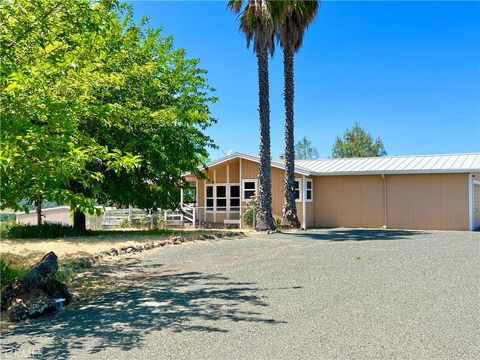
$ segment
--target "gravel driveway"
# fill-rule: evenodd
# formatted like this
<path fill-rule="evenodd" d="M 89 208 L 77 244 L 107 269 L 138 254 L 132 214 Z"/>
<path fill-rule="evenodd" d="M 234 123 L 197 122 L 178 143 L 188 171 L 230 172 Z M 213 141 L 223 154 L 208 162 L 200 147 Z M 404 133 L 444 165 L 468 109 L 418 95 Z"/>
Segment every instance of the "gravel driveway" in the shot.
<path fill-rule="evenodd" d="M 460 232 L 378 231 L 334 229 L 270 235 L 253 235 L 240 239 L 199 242 L 164 248 L 146 255 L 141 262 L 110 276 L 136 277 L 136 281 L 127 286 L 105 292 L 62 313 L 46 319 L 33 321 L 2 336 L 2 358 L 21 358 L 30 354 L 47 358 L 104 359 L 465 359 L 480 359 L 480 233 Z"/>

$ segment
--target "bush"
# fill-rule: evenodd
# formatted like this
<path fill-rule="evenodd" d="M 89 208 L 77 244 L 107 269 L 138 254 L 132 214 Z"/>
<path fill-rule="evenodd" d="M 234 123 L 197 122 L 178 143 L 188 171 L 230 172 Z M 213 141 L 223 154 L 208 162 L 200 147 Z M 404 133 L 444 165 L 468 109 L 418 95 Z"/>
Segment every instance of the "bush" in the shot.
<path fill-rule="evenodd" d="M 244 223 L 249 226 L 253 226 L 254 223 L 255 211 L 257 203 L 255 199 L 252 199 L 248 204 L 248 206 L 244 213 L 242 214 L 242 218 Z"/>
<path fill-rule="evenodd" d="M 15 277 L 20 277 L 25 275 L 27 271 L 26 269 L 13 264 L 7 261 L 2 258 L 0 258 L 0 282 L 2 287 L 9 284 L 13 281 Z"/>
<path fill-rule="evenodd" d="M 16 224 L 12 224 L 7 227 L 6 232 L 6 236 L 10 238 L 24 239 L 33 238 L 49 238 L 68 237 L 85 235 L 85 233 L 71 226 L 61 224 L 49 223 L 47 222 L 41 225 Z"/>

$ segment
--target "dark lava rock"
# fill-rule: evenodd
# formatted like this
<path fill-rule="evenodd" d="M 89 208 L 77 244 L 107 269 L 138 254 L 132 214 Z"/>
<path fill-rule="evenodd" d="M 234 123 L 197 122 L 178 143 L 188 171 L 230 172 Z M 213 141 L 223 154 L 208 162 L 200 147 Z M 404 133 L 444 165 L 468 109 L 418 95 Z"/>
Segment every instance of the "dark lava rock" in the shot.
<path fill-rule="evenodd" d="M 34 318 L 55 311 L 55 300 L 41 289 L 33 289 L 28 292 L 17 296 L 12 300 L 12 304 L 6 312 L 6 314 L 11 321 L 19 321 L 28 318 Z"/>
<path fill-rule="evenodd" d="M 21 278 L 15 278 L 12 283 L 5 288 L 1 294 L 1 310 L 7 310 L 7 316 L 14 321 L 42 315 L 51 312 L 55 310 L 55 298 L 61 298 L 65 299 L 65 304 L 72 302 L 72 295 L 66 285 L 56 280 L 55 277 L 58 270 L 58 259 L 54 252 L 48 252 L 40 262 L 33 266 L 27 274 Z"/>

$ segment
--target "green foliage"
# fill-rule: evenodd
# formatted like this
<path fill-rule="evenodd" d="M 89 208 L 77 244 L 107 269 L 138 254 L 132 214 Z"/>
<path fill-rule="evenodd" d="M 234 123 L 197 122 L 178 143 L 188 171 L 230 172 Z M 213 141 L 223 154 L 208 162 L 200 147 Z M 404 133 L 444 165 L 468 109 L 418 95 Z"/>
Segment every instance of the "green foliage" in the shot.
<path fill-rule="evenodd" d="M 253 199 L 248 202 L 248 206 L 245 211 L 242 215 L 242 219 L 243 223 L 249 226 L 253 226 L 254 225 L 255 213 L 258 205 L 257 204 L 257 199 Z"/>
<path fill-rule="evenodd" d="M 131 224 L 128 218 L 125 218 L 121 220 L 119 226 L 121 228 L 130 228 L 131 226 Z"/>
<path fill-rule="evenodd" d="M 85 235 L 85 233 L 70 226 L 59 224 L 50 223 L 46 222 L 41 225 L 17 224 L 13 224 L 9 226 L 6 232 L 6 237 L 16 239 L 44 238 L 50 238 L 69 237 L 80 236 Z"/>
<path fill-rule="evenodd" d="M 19 264 L 16 264 L 10 261 L 4 259 L 0 257 L 0 281 L 1 287 L 10 284 L 16 277 L 20 277 L 26 275 L 27 269 L 23 267 Z"/>
<path fill-rule="evenodd" d="M 312 144 L 310 140 L 309 140 L 304 136 L 302 139 L 295 144 L 295 159 L 302 160 L 307 160 L 318 159 L 319 156 L 318 151 Z"/>
<path fill-rule="evenodd" d="M 275 35 L 283 49 L 287 48 L 293 52 L 297 52 L 302 45 L 304 34 L 308 27 L 312 22 L 317 14 L 321 2 L 317 0 L 285 0 L 283 1 L 269 1 L 273 20 L 274 19 Z"/>
<path fill-rule="evenodd" d="M 75 210 L 93 214 L 96 202 L 132 205 L 143 208 L 167 207 L 177 205 L 179 196 L 172 188 L 185 185 L 181 175 L 188 171 L 198 173 L 197 166 L 208 156 L 207 149 L 214 142 L 202 132 L 213 122 L 208 105 L 216 99 L 209 95 L 212 90 L 207 83 L 205 70 L 198 68 L 198 59 L 186 59 L 184 49 L 174 49 L 172 37 L 160 37 L 160 30 L 147 29 L 145 18 L 136 24 L 130 7 L 113 0 L 103 0 L 93 3 L 87 0 L 0 0 L 0 37 L 2 64 L 0 71 L 0 84 L 2 107 L 2 123 L 0 159 L 1 191 L 1 208 L 25 209 L 19 202 L 25 198 L 27 204 L 40 199 L 69 205 Z"/>
<path fill-rule="evenodd" d="M 11 227 L 16 225 L 16 221 L 14 220 L 7 220 L 9 221 L 4 221 L 0 222 L 0 237 L 3 238 L 8 237 L 9 231 Z"/>
<path fill-rule="evenodd" d="M 282 223 L 282 219 L 278 217 L 276 218 L 274 218 L 275 224 L 276 229 L 280 229 L 282 226 L 281 221 Z"/>
<path fill-rule="evenodd" d="M 355 123 L 352 129 L 348 130 L 344 133 L 343 138 L 337 137 L 334 145 L 332 148 L 332 158 L 372 157 L 385 156 L 387 154 L 382 141 L 380 138 L 374 139 L 371 134 L 362 129 L 359 123 Z"/>

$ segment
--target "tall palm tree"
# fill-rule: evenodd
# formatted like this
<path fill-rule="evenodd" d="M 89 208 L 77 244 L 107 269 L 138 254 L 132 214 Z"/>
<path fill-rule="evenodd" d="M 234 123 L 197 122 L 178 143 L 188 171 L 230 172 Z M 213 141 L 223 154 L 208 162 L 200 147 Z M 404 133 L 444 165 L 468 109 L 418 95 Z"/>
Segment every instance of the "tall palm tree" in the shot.
<path fill-rule="evenodd" d="M 268 56 L 269 53 L 273 55 L 274 47 L 274 26 L 272 17 L 270 12 L 271 5 L 270 1 L 264 0 L 247 0 L 245 8 L 242 10 L 242 0 L 230 0 L 227 7 L 236 13 L 240 13 L 240 30 L 245 34 L 248 48 L 253 42 L 253 50 L 257 57 L 259 92 L 260 143 L 260 155 L 259 178 L 260 182 L 259 207 L 256 212 L 256 229 L 262 231 L 275 229 L 272 212 L 271 179 L 270 124 L 269 81 Z"/>
<path fill-rule="evenodd" d="M 294 163 L 295 158 L 294 139 L 294 55 L 300 48 L 302 44 L 305 32 L 317 14 L 319 7 L 319 1 L 309 0 L 285 0 L 285 1 L 272 1 L 272 17 L 274 18 L 275 34 L 283 50 L 284 72 L 284 92 L 285 114 L 285 174 L 284 195 L 285 199 L 282 215 L 282 225 L 290 227 L 300 227 L 300 223 L 298 219 L 295 201 L 295 186 Z"/>

